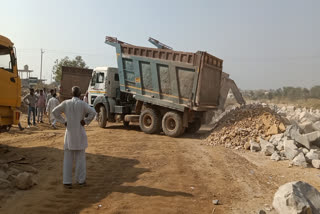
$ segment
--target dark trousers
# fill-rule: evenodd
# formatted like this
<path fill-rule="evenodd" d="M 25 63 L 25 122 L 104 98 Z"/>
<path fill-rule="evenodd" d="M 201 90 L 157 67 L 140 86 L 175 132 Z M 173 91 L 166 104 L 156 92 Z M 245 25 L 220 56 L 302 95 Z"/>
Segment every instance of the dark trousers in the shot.
<path fill-rule="evenodd" d="M 35 126 L 36 122 L 35 123 L 36 116 L 35 111 L 35 107 L 30 107 L 29 105 L 28 112 L 28 125 L 31 125 L 30 119 L 31 115 L 31 111 L 33 114 L 33 123 Z"/>

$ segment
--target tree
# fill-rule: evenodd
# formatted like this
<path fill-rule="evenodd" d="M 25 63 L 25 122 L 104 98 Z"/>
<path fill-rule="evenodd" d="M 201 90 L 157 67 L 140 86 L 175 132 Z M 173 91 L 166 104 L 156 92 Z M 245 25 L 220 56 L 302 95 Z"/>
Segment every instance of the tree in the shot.
<path fill-rule="evenodd" d="M 320 98 L 320 85 L 316 85 L 318 86 L 313 86 L 310 90 L 310 94 L 312 98 Z"/>
<path fill-rule="evenodd" d="M 58 82 L 62 81 L 61 80 L 62 70 L 62 66 L 76 67 L 81 68 L 88 68 L 86 65 L 85 61 L 83 60 L 81 56 L 77 56 L 73 59 L 69 59 L 69 57 L 67 56 L 60 60 L 56 60 L 54 65 L 52 69 L 52 71 L 55 77 L 55 81 Z"/>

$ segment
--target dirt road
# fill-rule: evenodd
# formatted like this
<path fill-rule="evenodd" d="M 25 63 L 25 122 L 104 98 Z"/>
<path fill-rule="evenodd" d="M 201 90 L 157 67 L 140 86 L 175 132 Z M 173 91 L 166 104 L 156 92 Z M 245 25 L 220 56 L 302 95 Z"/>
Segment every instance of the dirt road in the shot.
<path fill-rule="evenodd" d="M 162 135 L 148 135 L 140 132 L 138 126 L 131 126 L 128 131 L 119 125 L 110 125 L 104 129 L 99 128 L 94 121 L 87 129 L 89 144 L 87 151 L 87 187 L 76 186 L 72 189 L 64 189 L 62 185 L 62 178 L 63 142 L 64 130 L 62 126 L 57 130 L 51 130 L 48 125 L 41 125 L 37 128 L 32 128 L 22 132 L 14 129 L 8 133 L 0 133 L 0 144 L 8 146 L 9 152 L 21 155 L 39 171 L 36 177 L 38 184 L 31 189 L 26 191 L 16 190 L 4 196 L 1 201 L 0 208 L 0 213 L 146 213 L 242 213 L 255 213 L 259 210 L 265 208 L 265 204 L 271 204 L 273 195 L 279 186 L 287 182 L 295 180 L 303 180 L 320 189 L 320 171 L 315 169 L 288 168 L 288 161 L 278 162 L 273 162 L 267 157 L 263 157 L 258 154 L 202 145 L 202 139 L 205 135 L 203 131 L 195 136 L 186 135 L 181 138 L 172 138 Z M 221 205 L 213 205 L 214 198 L 220 200 Z"/>

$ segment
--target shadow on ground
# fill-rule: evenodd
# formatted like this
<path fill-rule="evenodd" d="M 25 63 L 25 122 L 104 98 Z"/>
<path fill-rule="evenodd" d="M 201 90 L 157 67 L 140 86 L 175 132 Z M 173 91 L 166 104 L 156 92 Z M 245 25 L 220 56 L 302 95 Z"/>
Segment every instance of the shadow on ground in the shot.
<path fill-rule="evenodd" d="M 63 150 L 47 147 L 20 148 L 0 145 L 0 160 L 5 160 L 17 153 L 24 158 L 24 164 L 20 164 L 19 161 L 9 163 L 10 167 L 14 167 L 14 165 L 30 165 L 38 169 L 39 173 L 35 175 L 38 181 L 38 185 L 29 190 L 23 191 L 14 189 L 14 193 L 10 195 L 7 206 L 3 202 L 0 209 L 0 213 L 15 213 L 23 211 L 23 213 L 78 213 L 85 208 L 89 207 L 107 197 L 114 192 L 126 193 L 131 193 L 142 196 L 156 196 L 171 197 L 175 196 L 190 197 L 194 195 L 184 192 L 170 191 L 144 186 L 134 186 L 134 183 L 138 180 L 140 175 L 150 171 L 146 168 L 135 167 L 140 163 L 137 159 L 132 159 L 94 154 L 87 154 L 87 186 L 81 187 L 74 185 L 72 189 L 65 189 L 62 184 L 62 172 Z"/>

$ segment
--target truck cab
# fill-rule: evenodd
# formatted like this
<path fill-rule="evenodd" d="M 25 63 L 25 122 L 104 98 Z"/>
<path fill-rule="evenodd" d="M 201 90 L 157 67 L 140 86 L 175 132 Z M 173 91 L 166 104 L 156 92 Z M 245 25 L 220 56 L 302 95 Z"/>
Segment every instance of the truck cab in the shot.
<path fill-rule="evenodd" d="M 119 94 L 119 86 L 120 88 L 119 81 L 118 70 L 117 68 L 109 67 L 98 67 L 93 70 L 91 81 L 89 85 L 88 92 L 88 105 L 93 106 L 95 99 L 100 96 L 104 96 L 109 98 L 116 99 L 117 95 L 118 92 Z"/>
<path fill-rule="evenodd" d="M 19 123 L 20 113 L 18 109 L 21 104 L 21 81 L 18 75 L 16 55 L 15 54 L 15 50 L 13 44 L 9 39 L 5 37 L 0 35 L 0 131 L 3 130 L 8 131 L 13 124 L 17 125 Z"/>

